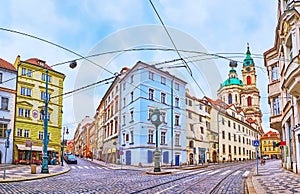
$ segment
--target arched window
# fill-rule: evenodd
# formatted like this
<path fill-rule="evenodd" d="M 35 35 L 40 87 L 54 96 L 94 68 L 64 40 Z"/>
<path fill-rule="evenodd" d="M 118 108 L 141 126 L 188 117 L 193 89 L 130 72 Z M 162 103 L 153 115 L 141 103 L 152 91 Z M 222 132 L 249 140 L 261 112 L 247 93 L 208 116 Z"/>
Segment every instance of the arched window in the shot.
<path fill-rule="evenodd" d="M 228 94 L 228 104 L 232 104 L 232 94 Z"/>
<path fill-rule="evenodd" d="M 249 96 L 247 99 L 247 104 L 248 106 L 252 106 L 252 98 Z"/>
<path fill-rule="evenodd" d="M 251 77 L 249 76 L 247 76 L 247 85 L 250 85 L 251 83 Z"/>

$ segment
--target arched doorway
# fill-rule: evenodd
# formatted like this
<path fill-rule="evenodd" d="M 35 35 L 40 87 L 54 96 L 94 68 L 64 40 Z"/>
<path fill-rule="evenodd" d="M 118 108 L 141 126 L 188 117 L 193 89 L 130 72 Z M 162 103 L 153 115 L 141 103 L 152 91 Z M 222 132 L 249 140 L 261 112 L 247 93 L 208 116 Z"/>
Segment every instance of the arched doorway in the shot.
<path fill-rule="evenodd" d="M 212 162 L 215 163 L 217 162 L 217 155 L 216 151 L 213 151 L 212 156 Z"/>
<path fill-rule="evenodd" d="M 192 153 L 190 153 L 189 156 L 189 164 L 191 165 L 195 164 L 192 162 L 194 161 L 194 157 Z"/>
<path fill-rule="evenodd" d="M 232 157 L 230 153 L 228 157 L 229 162 L 232 162 Z"/>
<path fill-rule="evenodd" d="M 0 164 L 2 164 L 2 152 L 0 150 Z"/>

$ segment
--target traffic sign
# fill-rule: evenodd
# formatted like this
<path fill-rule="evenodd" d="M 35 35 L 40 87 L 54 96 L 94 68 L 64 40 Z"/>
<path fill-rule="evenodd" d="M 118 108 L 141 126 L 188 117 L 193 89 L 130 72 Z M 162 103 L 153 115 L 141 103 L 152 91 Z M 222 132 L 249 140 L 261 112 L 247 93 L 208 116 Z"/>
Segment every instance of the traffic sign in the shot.
<path fill-rule="evenodd" d="M 125 153 L 123 151 L 119 151 L 119 155 L 123 155 Z"/>
<path fill-rule="evenodd" d="M 255 140 L 254 139 L 253 144 L 255 147 L 259 147 L 260 145 L 260 144 L 259 140 Z"/>

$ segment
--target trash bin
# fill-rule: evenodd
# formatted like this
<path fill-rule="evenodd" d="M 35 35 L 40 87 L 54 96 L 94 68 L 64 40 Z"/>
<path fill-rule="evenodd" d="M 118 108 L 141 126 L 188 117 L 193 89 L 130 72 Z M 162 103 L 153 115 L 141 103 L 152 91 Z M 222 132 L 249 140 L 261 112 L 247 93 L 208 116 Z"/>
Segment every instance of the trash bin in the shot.
<path fill-rule="evenodd" d="M 37 165 L 33 164 L 31 166 L 31 174 L 36 174 L 36 166 Z"/>

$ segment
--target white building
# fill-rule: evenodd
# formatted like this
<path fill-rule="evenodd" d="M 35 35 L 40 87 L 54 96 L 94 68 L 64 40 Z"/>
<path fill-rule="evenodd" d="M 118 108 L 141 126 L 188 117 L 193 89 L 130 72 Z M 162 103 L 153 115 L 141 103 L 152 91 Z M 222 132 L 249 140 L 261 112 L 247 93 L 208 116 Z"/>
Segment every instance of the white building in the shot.
<path fill-rule="evenodd" d="M 7 153 L 6 162 L 8 163 L 12 163 L 13 153 L 13 147 L 14 121 L 15 105 L 16 83 L 17 72 L 13 66 L 13 65 L 6 61 L 2 59 L 0 59 L 0 103 L 1 101 L 0 108 L 0 163 L 4 163 L 5 157 L 5 147 L 6 137 L 5 132 L 7 129 L 11 129 L 11 132 L 9 138 L 9 148 L 7 149 Z"/>
<path fill-rule="evenodd" d="M 186 112 L 185 97 L 185 89 L 186 83 L 170 74 L 155 68 L 155 66 L 146 64 L 142 62 L 137 62 L 135 66 L 126 73 L 120 81 L 120 127 L 121 135 L 120 137 L 121 149 L 123 149 L 124 156 L 122 156 L 122 162 L 128 165 L 138 165 L 149 166 L 153 165 L 153 153 L 156 147 L 156 142 L 161 153 L 161 164 L 172 164 L 179 165 L 186 162 L 186 121 L 185 116 Z M 156 127 L 151 123 L 150 116 L 157 107 L 161 114 L 162 123 L 158 128 L 158 140 L 156 137 Z"/>
<path fill-rule="evenodd" d="M 300 35 L 300 0 L 278 0 L 278 19 L 275 31 L 275 39 L 273 47 L 264 53 L 265 66 L 267 67 L 269 80 L 268 88 L 269 103 L 271 111 L 270 122 L 270 127 L 277 130 L 280 134 L 281 138 L 282 154 L 282 164 L 284 168 L 291 170 L 296 173 L 300 173 L 300 100 L 300 69 L 299 65 Z"/>
<path fill-rule="evenodd" d="M 211 117 L 210 119 L 211 106 L 205 101 L 192 96 L 187 92 L 186 95 L 186 130 L 187 152 L 187 164 L 194 164 L 205 163 L 212 160 L 210 156 L 209 152 L 211 145 L 210 138 L 209 140 L 210 134 L 210 129 Z"/>
<path fill-rule="evenodd" d="M 212 154 L 213 162 L 215 159 L 220 162 L 241 161 L 255 159 L 256 155 L 255 148 L 252 141 L 259 139 L 259 133 L 258 129 L 259 125 L 255 121 L 250 118 L 246 119 L 244 112 L 242 110 L 238 110 L 233 104 L 229 105 L 220 100 L 215 101 L 207 97 L 205 98 L 209 103 L 212 107 L 211 112 L 211 129 L 218 135 L 217 139 L 216 137 L 212 138 L 217 140 L 216 148 L 212 150 Z"/>

